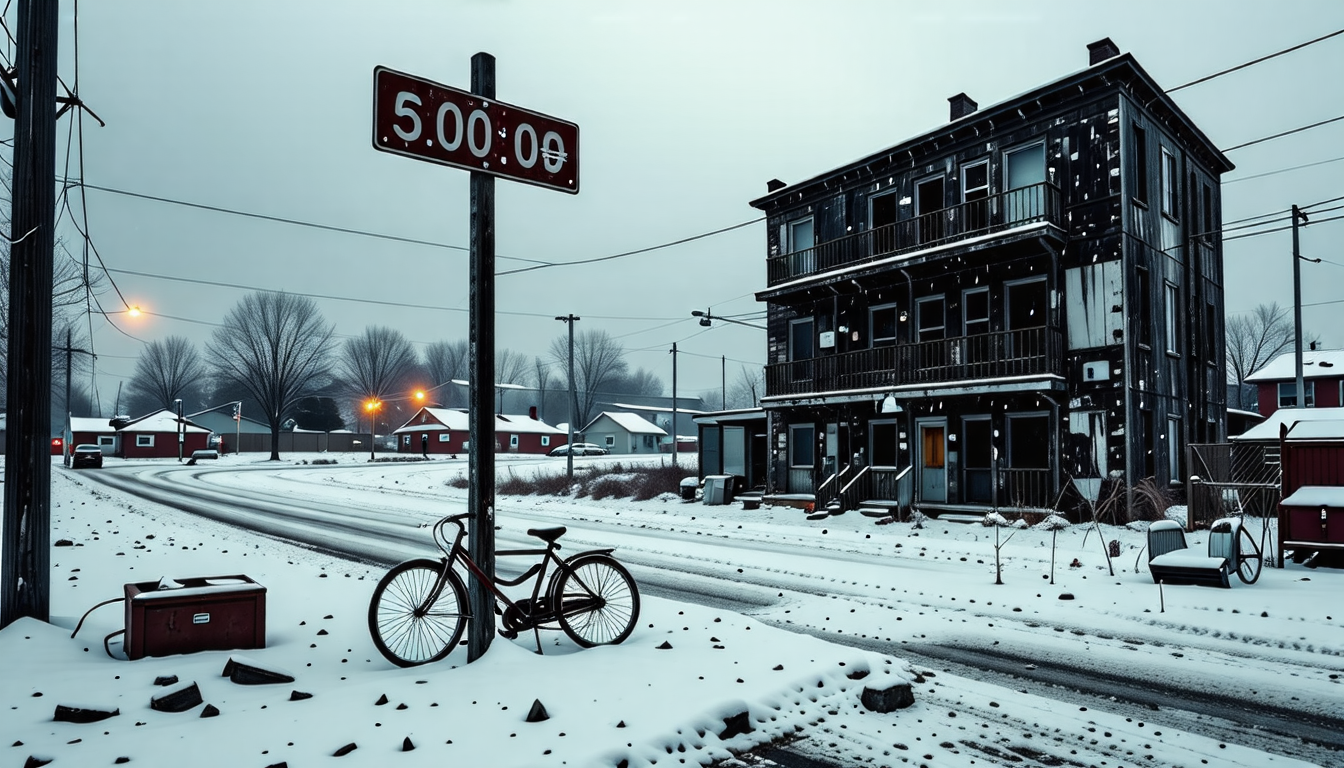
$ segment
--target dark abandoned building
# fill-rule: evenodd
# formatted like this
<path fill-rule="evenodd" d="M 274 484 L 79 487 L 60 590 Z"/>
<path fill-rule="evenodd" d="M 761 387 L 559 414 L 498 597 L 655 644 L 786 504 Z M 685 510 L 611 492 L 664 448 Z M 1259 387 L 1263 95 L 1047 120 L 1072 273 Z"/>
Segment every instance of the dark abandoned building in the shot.
<path fill-rule="evenodd" d="M 1095 497 L 1106 478 L 1131 484 L 1151 476 L 1162 488 L 1182 481 L 1185 444 L 1226 438 L 1220 176 L 1234 167 L 1131 56 L 1104 40 L 1091 44 L 1088 68 L 983 110 L 963 93 L 951 98 L 950 123 L 843 167 L 794 184 L 771 181 L 767 195 L 750 203 L 767 215 L 767 288 L 756 295 L 769 306 L 766 387 L 770 491 L 856 508 L 871 500 L 898 501 L 932 511 L 1054 507 L 1071 480 L 1080 494 Z"/>

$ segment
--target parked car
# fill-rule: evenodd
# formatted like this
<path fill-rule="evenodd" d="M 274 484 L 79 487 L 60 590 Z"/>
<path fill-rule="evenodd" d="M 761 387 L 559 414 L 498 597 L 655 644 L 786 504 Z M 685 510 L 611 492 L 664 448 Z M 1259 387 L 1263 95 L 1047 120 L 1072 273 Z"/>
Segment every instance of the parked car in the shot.
<path fill-rule="evenodd" d="M 72 456 L 71 463 L 71 468 L 101 468 L 103 465 L 103 454 L 100 446 L 93 444 L 82 444 L 77 445 Z"/>
<path fill-rule="evenodd" d="M 564 456 L 569 455 L 572 449 L 574 456 L 605 455 L 609 453 L 607 449 L 598 445 L 589 443 L 574 443 L 571 445 L 564 445 L 556 447 L 549 452 L 548 456 Z"/>

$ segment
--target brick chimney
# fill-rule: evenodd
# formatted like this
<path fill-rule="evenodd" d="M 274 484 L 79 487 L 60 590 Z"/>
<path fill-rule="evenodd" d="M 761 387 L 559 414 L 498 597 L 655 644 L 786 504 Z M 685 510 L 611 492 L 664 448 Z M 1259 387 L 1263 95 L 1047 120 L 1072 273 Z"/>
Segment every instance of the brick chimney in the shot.
<path fill-rule="evenodd" d="M 957 120 L 976 111 L 978 104 L 969 97 L 963 92 L 949 98 L 950 108 L 950 120 L 953 121 Z"/>
<path fill-rule="evenodd" d="M 1097 64 L 1120 55 L 1120 51 L 1116 45 L 1111 39 L 1107 37 L 1087 45 L 1089 53 L 1089 66 L 1093 66 Z"/>
<path fill-rule="evenodd" d="M 767 194 L 772 193 L 787 186 L 786 183 L 776 178 L 767 181 Z"/>

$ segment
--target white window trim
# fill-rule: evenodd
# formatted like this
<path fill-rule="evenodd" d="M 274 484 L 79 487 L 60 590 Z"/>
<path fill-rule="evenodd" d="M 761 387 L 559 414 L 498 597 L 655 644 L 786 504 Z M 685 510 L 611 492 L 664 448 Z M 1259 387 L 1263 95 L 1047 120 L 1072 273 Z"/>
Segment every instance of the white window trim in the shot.
<path fill-rule="evenodd" d="M 97 436 L 97 444 L 101 447 L 111 447 L 115 446 L 115 437 L 111 436 L 104 436 Z"/>
<path fill-rule="evenodd" d="M 517 448 L 519 445 L 519 436 L 515 434 L 511 434 L 509 444 L 511 448 Z"/>
<path fill-rule="evenodd" d="M 136 434 L 136 447 L 154 447 L 155 443 L 155 435 L 151 434 Z"/>
<path fill-rule="evenodd" d="M 403 435 L 403 445 L 408 446 L 410 445 L 411 439 L 410 435 Z"/>
<path fill-rule="evenodd" d="M 540 445 L 543 447 L 548 447 L 550 444 L 550 436 L 546 435 L 542 435 L 540 438 Z"/>
<path fill-rule="evenodd" d="M 610 448 L 615 447 L 616 442 L 614 434 L 608 434 L 604 436 L 605 447 Z"/>
<path fill-rule="evenodd" d="M 1179 291 L 1177 286 L 1169 281 L 1164 281 L 1164 324 L 1166 338 L 1165 342 L 1167 354 L 1180 355 L 1179 332 Z"/>
<path fill-rule="evenodd" d="M 1178 215 L 1177 208 L 1179 204 L 1179 175 L 1175 154 L 1166 147 L 1161 147 L 1160 151 L 1161 203 L 1161 212 L 1174 220 Z"/>
<path fill-rule="evenodd" d="M 814 247 L 816 243 L 815 221 L 813 216 L 808 216 L 792 220 L 787 222 L 785 227 L 787 241 L 786 248 L 786 253 L 794 253 Z M 812 226 L 812 242 L 802 245 L 795 241 L 795 233 L 798 226 L 806 222 Z"/>
<path fill-rule="evenodd" d="M 1002 159 L 1004 172 L 1003 187 L 1005 191 L 1010 190 L 1008 174 L 1009 158 L 1012 155 L 1039 147 L 1042 149 L 1042 170 L 1046 172 L 1047 155 L 1045 151 L 1045 140 L 1038 140 L 1004 150 L 1002 154 Z M 1026 187 L 1016 187 L 1016 189 L 1022 189 Z"/>
<path fill-rule="evenodd" d="M 1296 380 L 1285 382 L 1278 382 L 1276 390 L 1279 408 L 1296 408 Z M 1304 399 L 1305 407 L 1315 407 L 1314 390 L 1314 381 L 1310 379 L 1304 379 Z M 1290 396 L 1285 397 L 1283 390 L 1285 386 L 1292 387 L 1293 391 Z M 1344 382 L 1341 382 L 1342 395 L 1344 393 Z"/>
<path fill-rule="evenodd" d="M 440 432 L 438 436 L 438 441 L 445 443 L 450 442 L 451 433 L 444 431 L 446 432 Z"/>
<path fill-rule="evenodd" d="M 1183 482 L 1181 476 L 1181 452 L 1183 448 L 1181 444 L 1181 417 L 1169 414 L 1167 420 L 1167 449 L 1169 484 L 1178 484 Z"/>
<path fill-rule="evenodd" d="M 988 198 L 991 194 L 992 185 L 988 158 L 962 165 L 960 171 L 960 195 L 962 204 L 973 200 L 968 198 L 966 194 L 984 189 L 985 198 L 974 198 L 975 200 Z M 985 171 L 985 182 L 984 186 L 968 187 L 966 179 L 967 171 L 984 165 Z"/>

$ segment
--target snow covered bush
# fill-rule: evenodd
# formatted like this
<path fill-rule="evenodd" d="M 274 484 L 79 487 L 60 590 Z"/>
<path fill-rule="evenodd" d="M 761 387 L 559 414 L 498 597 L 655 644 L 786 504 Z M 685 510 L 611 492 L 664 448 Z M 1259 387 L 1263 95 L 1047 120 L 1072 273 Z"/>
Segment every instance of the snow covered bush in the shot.
<path fill-rule="evenodd" d="M 1034 526 L 1035 529 L 1045 531 L 1056 531 L 1068 528 L 1071 524 L 1064 518 L 1055 514 L 1051 514 Z"/>
<path fill-rule="evenodd" d="M 1001 526 L 1006 527 L 1010 525 L 1009 521 L 998 512 L 993 511 L 986 514 L 980 522 L 986 527 L 995 526 Z"/>

